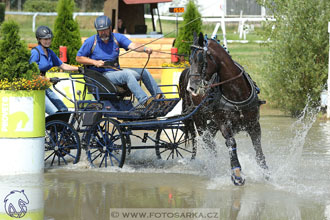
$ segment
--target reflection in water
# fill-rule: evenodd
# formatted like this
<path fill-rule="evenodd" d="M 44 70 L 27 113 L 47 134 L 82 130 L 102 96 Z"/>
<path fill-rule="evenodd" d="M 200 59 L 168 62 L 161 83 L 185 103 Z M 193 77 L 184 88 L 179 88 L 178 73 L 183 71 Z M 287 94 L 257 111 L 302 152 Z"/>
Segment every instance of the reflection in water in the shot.
<path fill-rule="evenodd" d="M 24 174 L 22 175 L 4 176 L 0 176 L 0 219 L 3 220 L 11 219 L 34 220 L 44 220 L 44 203 L 43 194 L 44 190 L 43 185 L 43 174 Z"/>
<path fill-rule="evenodd" d="M 219 150 L 217 155 L 213 155 L 205 146 L 198 145 L 197 158 L 193 161 L 180 160 L 170 161 L 160 161 L 155 158 L 154 150 L 134 152 L 130 155 L 123 169 L 110 168 L 104 169 L 91 169 L 80 163 L 68 166 L 62 169 L 50 169 L 45 172 L 45 213 L 46 219 L 76 220 L 105 219 L 110 219 L 110 208 L 220 208 L 221 219 L 330 219 L 330 180 L 329 176 L 330 162 L 328 153 L 330 148 L 329 134 L 330 128 L 328 122 L 318 122 L 314 123 L 315 119 L 311 116 L 309 121 L 301 121 L 283 117 L 262 117 L 261 124 L 263 129 L 262 138 L 263 147 L 272 175 L 270 182 L 265 181 L 254 159 L 255 154 L 250 139 L 243 134 L 239 135 L 237 139 L 239 156 L 247 181 L 245 187 L 237 187 L 232 184 L 229 177 L 230 169 L 228 153 L 222 137 L 218 136 L 217 141 Z"/>
<path fill-rule="evenodd" d="M 321 219 L 325 214 L 324 209 L 322 205 L 312 200 L 301 198 L 294 194 L 283 191 L 279 191 L 268 185 L 258 183 L 254 183 L 243 187 L 236 187 L 228 184 L 220 186 L 216 189 L 207 189 L 211 181 L 206 178 L 183 174 L 172 174 L 156 173 L 152 174 L 144 173 L 102 173 L 91 171 L 86 172 L 74 171 L 63 171 L 59 172 L 46 174 L 46 183 L 49 187 L 45 190 L 46 194 L 45 207 L 45 216 L 49 219 L 75 220 L 100 219 L 110 219 L 110 208 L 216 208 L 220 209 L 221 219 Z"/>
<path fill-rule="evenodd" d="M 46 184 L 54 187 L 49 187 L 46 191 L 46 214 L 49 218 L 61 215 L 61 219 L 75 219 L 79 220 L 88 219 L 109 219 L 109 208 L 142 208 L 146 207 L 155 208 L 179 208 L 198 207 L 202 205 L 196 198 L 196 189 L 192 188 L 186 188 L 182 182 L 186 182 L 184 178 L 177 178 L 170 174 L 166 174 L 163 180 L 164 175 L 150 174 L 125 174 L 121 173 L 75 172 L 50 173 L 46 174 L 47 177 Z M 190 181 L 196 179 L 200 181 L 199 177 L 189 176 Z M 87 174 L 86 178 L 82 177 Z"/>

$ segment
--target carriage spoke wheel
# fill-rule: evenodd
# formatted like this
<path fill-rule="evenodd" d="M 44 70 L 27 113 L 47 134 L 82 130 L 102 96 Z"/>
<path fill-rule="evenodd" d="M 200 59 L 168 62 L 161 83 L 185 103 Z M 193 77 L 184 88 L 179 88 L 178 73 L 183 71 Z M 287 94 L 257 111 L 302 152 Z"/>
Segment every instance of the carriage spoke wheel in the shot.
<path fill-rule="evenodd" d="M 60 166 L 61 165 L 71 163 L 75 164 L 79 161 L 81 152 L 79 135 L 78 134 L 73 127 L 65 122 L 58 120 L 54 120 L 46 123 L 45 146 L 45 167 L 50 167 L 56 165 Z"/>
<path fill-rule="evenodd" d="M 100 168 L 110 166 L 115 166 L 122 167 L 124 163 L 126 154 L 126 140 L 120 129 L 118 122 L 110 118 L 103 118 L 95 124 L 92 127 L 88 136 L 88 146 L 87 155 L 88 159 L 93 167 L 98 167 Z"/>
<path fill-rule="evenodd" d="M 196 146 L 194 138 L 186 136 L 182 130 L 182 126 L 177 126 L 175 125 L 170 128 L 162 129 L 158 129 L 156 136 L 156 144 L 155 148 L 157 157 L 159 159 L 164 159 L 166 160 L 180 158 L 189 158 L 194 159 L 196 155 Z"/>

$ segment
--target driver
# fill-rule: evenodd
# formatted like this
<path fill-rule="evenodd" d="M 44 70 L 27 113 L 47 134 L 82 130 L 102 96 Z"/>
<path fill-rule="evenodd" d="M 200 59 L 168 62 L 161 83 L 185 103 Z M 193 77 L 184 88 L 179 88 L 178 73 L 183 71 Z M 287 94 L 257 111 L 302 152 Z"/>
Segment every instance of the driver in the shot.
<path fill-rule="evenodd" d="M 148 54 L 152 54 L 152 49 L 137 43 L 134 43 L 125 36 L 119 33 L 112 33 L 111 21 L 108 17 L 103 15 L 96 18 L 94 24 L 97 34 L 86 39 L 76 56 L 76 61 L 85 65 L 91 65 L 94 67 L 88 67 L 102 73 L 103 73 L 106 78 L 116 85 L 126 85 L 135 96 L 140 104 L 144 104 L 146 106 L 154 99 L 163 98 L 162 92 L 148 70 L 144 69 L 143 74 L 134 69 L 120 69 L 118 59 L 121 47 L 126 50 L 130 49 L 139 52 L 144 52 Z M 152 97 L 148 98 L 148 96 L 139 85 L 138 80 L 140 80 L 142 74 L 142 80 Z"/>

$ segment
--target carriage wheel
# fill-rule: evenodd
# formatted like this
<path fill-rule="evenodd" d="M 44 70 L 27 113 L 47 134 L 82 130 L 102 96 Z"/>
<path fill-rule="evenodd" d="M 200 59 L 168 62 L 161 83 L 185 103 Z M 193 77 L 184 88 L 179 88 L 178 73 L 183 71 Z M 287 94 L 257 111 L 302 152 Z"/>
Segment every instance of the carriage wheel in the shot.
<path fill-rule="evenodd" d="M 99 167 L 115 166 L 122 167 L 124 163 L 126 154 L 126 143 L 125 138 L 120 129 L 118 122 L 112 119 L 108 118 L 103 118 L 95 124 L 91 128 L 88 139 L 88 148 L 87 153 L 88 159 L 92 166 Z"/>
<path fill-rule="evenodd" d="M 194 138 L 188 136 L 182 131 L 182 126 L 174 125 L 170 128 L 164 129 L 158 129 L 156 136 L 156 146 L 155 148 L 158 159 L 167 159 L 165 160 L 180 158 L 189 158 L 194 159 L 196 155 L 196 146 Z"/>
<path fill-rule="evenodd" d="M 73 127 L 65 122 L 58 120 L 54 120 L 46 123 L 45 148 L 45 167 L 49 166 L 65 164 L 71 163 L 75 164 L 79 161 L 81 152 L 79 135 L 78 134 Z"/>

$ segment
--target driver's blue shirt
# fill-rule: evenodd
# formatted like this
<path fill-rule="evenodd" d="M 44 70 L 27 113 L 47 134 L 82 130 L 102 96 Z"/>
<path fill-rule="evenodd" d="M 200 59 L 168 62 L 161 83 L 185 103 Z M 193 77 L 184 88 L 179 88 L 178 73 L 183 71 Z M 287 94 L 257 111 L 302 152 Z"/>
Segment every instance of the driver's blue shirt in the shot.
<path fill-rule="evenodd" d="M 95 35 L 92 36 L 85 40 L 85 41 L 80 49 L 77 54 L 77 56 L 89 57 L 90 58 L 96 60 L 111 61 L 115 61 L 119 55 L 120 51 L 120 48 L 125 48 L 123 49 L 128 50 L 128 46 L 130 45 L 132 41 L 130 40 L 125 36 L 121 34 L 117 33 L 112 33 L 108 42 L 109 43 L 104 43 L 97 34 L 97 42 L 94 50 L 91 54 L 91 50 L 94 44 L 95 36 Z M 106 68 L 100 68 L 92 67 L 90 68 L 100 72 L 114 71 L 116 69 Z M 120 46 L 118 46 L 113 38 L 113 35 L 117 41 L 119 45 Z M 120 66 L 117 67 L 120 68 Z"/>
<path fill-rule="evenodd" d="M 48 56 L 48 58 L 46 55 L 43 50 L 41 45 L 38 45 L 36 48 L 31 50 L 31 54 L 29 62 L 30 63 L 36 62 L 38 64 L 40 72 L 46 72 L 50 69 L 55 66 L 61 66 L 63 63 L 58 57 L 51 49 L 47 48 Z M 37 50 L 38 49 L 40 53 L 40 56 Z"/>

